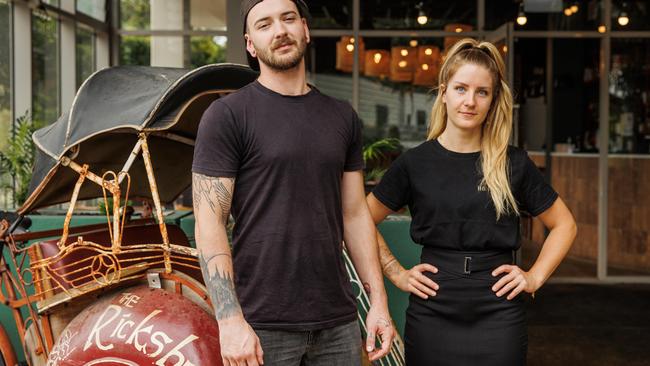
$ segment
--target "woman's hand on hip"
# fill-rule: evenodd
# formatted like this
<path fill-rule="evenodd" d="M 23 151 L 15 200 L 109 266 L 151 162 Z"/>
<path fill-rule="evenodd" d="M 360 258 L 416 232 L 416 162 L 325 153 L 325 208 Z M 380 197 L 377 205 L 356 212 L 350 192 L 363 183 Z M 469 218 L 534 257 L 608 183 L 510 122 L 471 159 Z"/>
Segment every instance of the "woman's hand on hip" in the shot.
<path fill-rule="evenodd" d="M 401 291 L 409 292 L 424 299 L 428 299 L 429 296 L 436 296 L 439 286 L 432 280 L 424 275 L 424 272 L 438 273 L 438 269 L 433 265 L 426 263 L 421 263 L 408 270 L 404 270 L 399 275 L 395 284 Z"/>
<path fill-rule="evenodd" d="M 505 275 L 496 282 L 492 287 L 492 289 L 498 297 L 508 294 L 507 299 L 512 300 L 523 291 L 532 294 L 539 288 L 534 278 L 530 273 L 523 270 L 515 265 L 501 265 L 491 273 L 495 277 L 505 272 Z"/>

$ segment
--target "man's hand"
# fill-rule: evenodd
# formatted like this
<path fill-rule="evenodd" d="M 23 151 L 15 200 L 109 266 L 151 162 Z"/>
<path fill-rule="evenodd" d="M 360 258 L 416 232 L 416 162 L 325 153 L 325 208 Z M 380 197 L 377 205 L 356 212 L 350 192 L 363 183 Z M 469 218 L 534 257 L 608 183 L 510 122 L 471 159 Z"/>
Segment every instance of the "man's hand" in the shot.
<path fill-rule="evenodd" d="M 366 342 L 366 351 L 368 352 L 369 360 L 374 361 L 387 355 L 390 350 L 395 334 L 395 330 L 392 323 L 387 307 L 377 305 L 371 307 L 368 312 L 366 320 L 367 337 Z M 375 337 L 380 335 L 381 341 L 381 349 L 375 349 Z"/>
<path fill-rule="evenodd" d="M 259 338 L 243 317 L 230 317 L 230 318 L 219 320 L 220 343 L 222 359 L 224 366 L 254 366 L 263 365 L 263 352 Z"/>

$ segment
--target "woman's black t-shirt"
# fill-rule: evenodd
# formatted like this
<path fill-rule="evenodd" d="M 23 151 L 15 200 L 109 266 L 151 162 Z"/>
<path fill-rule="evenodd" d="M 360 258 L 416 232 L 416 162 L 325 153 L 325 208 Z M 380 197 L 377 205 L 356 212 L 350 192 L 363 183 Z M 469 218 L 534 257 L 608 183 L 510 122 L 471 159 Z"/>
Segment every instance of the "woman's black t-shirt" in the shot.
<path fill-rule="evenodd" d="M 519 218 L 516 214 L 502 215 L 497 222 L 495 209 L 488 191 L 479 189 L 482 176 L 480 168 L 480 153 L 459 153 L 447 150 L 436 140 L 430 140 L 402 154 L 391 166 L 373 192 L 377 199 L 390 209 L 396 211 L 408 205 L 412 218 L 411 235 L 413 241 L 424 246 L 463 251 L 498 250 L 514 250 L 520 247 Z M 524 150 L 514 147 L 508 147 L 509 178 L 511 189 L 520 209 L 536 217 L 550 207 L 558 196 L 528 156 Z"/>

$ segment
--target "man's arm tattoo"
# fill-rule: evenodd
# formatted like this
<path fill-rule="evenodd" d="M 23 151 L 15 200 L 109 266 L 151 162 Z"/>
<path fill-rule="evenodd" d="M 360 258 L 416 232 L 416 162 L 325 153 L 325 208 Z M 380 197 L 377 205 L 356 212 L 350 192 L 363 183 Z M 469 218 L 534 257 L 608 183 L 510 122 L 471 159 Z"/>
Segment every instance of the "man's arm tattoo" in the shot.
<path fill-rule="evenodd" d="M 215 258 L 219 256 L 231 256 L 227 253 L 220 253 L 212 255 L 206 259 L 201 251 L 199 257 L 200 265 L 208 293 L 212 301 L 216 319 L 218 320 L 227 318 L 241 313 L 241 308 L 236 296 L 232 274 L 225 271 L 221 273 L 215 264 L 210 262 Z"/>
<path fill-rule="evenodd" d="M 224 225 L 227 224 L 231 206 L 232 198 L 232 191 L 234 188 L 234 178 L 222 177 L 218 178 L 205 176 L 197 173 L 193 173 L 193 201 L 195 209 L 198 209 L 201 204 L 205 202 L 213 213 L 215 213 Z M 230 190 L 223 182 L 228 182 L 231 187 Z"/>

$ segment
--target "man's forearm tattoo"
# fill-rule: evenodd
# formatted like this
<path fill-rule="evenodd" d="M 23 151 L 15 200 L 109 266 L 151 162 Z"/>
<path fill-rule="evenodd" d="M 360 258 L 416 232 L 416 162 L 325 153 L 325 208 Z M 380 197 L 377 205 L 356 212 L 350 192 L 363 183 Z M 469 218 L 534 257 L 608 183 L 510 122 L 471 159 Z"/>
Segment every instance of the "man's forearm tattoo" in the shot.
<path fill-rule="evenodd" d="M 219 256 L 230 256 L 226 253 L 215 254 L 206 259 L 201 251 L 199 255 L 200 265 L 208 293 L 212 301 L 216 319 L 218 320 L 227 318 L 241 313 L 241 308 L 236 296 L 232 274 L 227 272 L 220 273 L 218 266 L 210 261 Z"/>
<path fill-rule="evenodd" d="M 195 210 L 199 208 L 203 203 L 207 204 L 211 211 L 216 214 L 224 225 L 228 222 L 232 199 L 232 191 L 234 188 L 234 178 L 222 177 L 217 178 L 193 173 L 193 185 L 192 189 L 193 197 L 193 202 Z M 223 182 L 229 182 L 230 190 Z"/>

